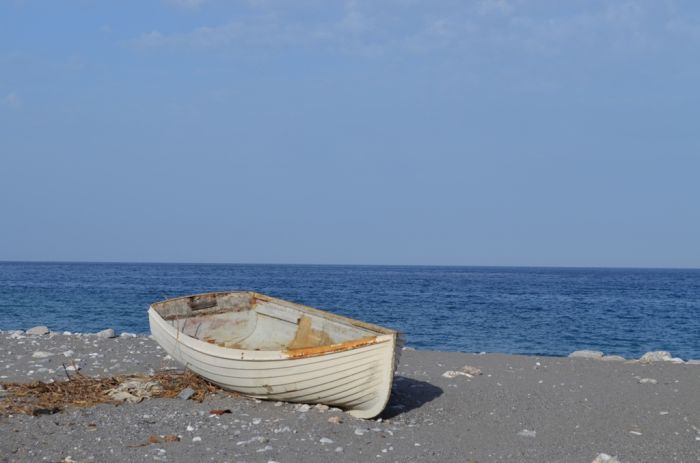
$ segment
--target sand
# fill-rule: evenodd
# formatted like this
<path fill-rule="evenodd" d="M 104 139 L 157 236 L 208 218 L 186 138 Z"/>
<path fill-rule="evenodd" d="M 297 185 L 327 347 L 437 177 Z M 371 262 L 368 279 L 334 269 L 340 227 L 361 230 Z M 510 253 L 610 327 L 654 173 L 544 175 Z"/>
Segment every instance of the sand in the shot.
<path fill-rule="evenodd" d="M 360 420 L 338 411 L 215 394 L 200 402 L 178 399 L 148 399 L 136 404 L 70 408 L 52 415 L 0 415 L 0 462 L 59 461 L 281 462 L 493 462 L 592 462 L 601 452 L 615 456 L 622 462 L 700 462 L 700 365 L 657 362 L 646 364 L 573 358 L 454 353 L 405 350 L 402 355 L 390 403 L 378 420 Z M 64 364 L 90 376 L 153 372 L 178 368 L 148 336 L 103 338 L 92 335 L 54 334 L 35 336 L 0 331 L 0 383 L 65 380 Z M 480 369 L 483 374 L 471 377 L 444 373 L 461 370 L 465 365 Z M 210 414 L 214 409 L 231 411 L 221 415 Z"/>

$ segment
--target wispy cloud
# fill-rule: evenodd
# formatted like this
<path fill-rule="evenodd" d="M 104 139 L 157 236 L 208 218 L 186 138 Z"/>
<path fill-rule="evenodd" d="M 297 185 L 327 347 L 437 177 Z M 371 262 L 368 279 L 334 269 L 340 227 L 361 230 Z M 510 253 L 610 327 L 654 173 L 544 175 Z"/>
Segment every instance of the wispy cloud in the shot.
<path fill-rule="evenodd" d="M 3 98 L 3 103 L 7 106 L 11 108 L 19 108 L 21 105 L 21 100 L 19 96 L 14 92 L 12 92 L 8 94 Z"/>
<path fill-rule="evenodd" d="M 433 50 L 450 50 L 478 52 L 486 48 L 549 55 L 583 47 L 597 48 L 602 53 L 613 51 L 654 50 L 664 39 L 659 31 L 650 26 L 650 18 L 666 18 L 666 33 L 692 30 L 694 25 L 686 20 L 681 27 L 676 9 L 659 4 L 645 4 L 627 1 L 594 4 L 552 3 L 551 8 L 536 11 L 529 2 L 518 0 L 483 0 L 473 3 L 425 3 L 402 0 L 371 1 L 353 0 L 320 8 L 303 2 L 281 3 L 250 0 L 243 12 L 236 13 L 236 19 L 218 24 L 198 27 L 187 32 L 169 33 L 157 29 L 145 33 L 129 42 L 134 47 L 152 49 L 167 47 L 177 48 L 240 49 L 276 47 L 316 46 L 336 51 L 379 55 L 395 52 L 427 52 Z M 199 6 L 203 0 L 167 0 L 171 2 Z"/>
<path fill-rule="evenodd" d="M 206 2 L 206 0 L 162 0 L 168 5 L 183 9 L 196 9 Z"/>

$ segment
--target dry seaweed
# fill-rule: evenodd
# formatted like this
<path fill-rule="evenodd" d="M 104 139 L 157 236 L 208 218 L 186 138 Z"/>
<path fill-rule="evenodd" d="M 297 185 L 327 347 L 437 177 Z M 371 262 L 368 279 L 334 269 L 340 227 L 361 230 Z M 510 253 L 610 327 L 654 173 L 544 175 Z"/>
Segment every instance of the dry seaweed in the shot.
<path fill-rule="evenodd" d="M 175 398 L 184 388 L 190 388 L 195 391 L 192 400 L 201 401 L 208 395 L 222 390 L 189 371 L 181 372 L 168 371 L 149 375 L 124 375 L 102 378 L 85 376 L 78 374 L 71 376 L 66 380 L 60 380 L 49 383 L 38 382 L 28 383 L 3 383 L 7 396 L 0 400 L 0 415 L 21 414 L 35 415 L 55 413 L 69 407 L 88 407 L 100 404 L 111 404 L 118 405 L 124 402 L 116 400 L 109 395 L 109 391 L 128 381 L 156 382 L 161 386 L 152 390 L 151 398 Z"/>

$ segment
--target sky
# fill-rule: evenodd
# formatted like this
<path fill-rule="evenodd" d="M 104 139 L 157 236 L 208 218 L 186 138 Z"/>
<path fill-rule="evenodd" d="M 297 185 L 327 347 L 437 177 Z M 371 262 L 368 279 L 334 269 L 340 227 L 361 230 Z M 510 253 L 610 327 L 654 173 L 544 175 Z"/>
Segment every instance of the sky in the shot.
<path fill-rule="evenodd" d="M 399 0 L 337 1 L 202 0 L 72 1 L 0 0 L 0 260 L 81 261 L 660 267 L 700 267 L 700 3 L 694 1 L 488 0 L 481 1 Z"/>

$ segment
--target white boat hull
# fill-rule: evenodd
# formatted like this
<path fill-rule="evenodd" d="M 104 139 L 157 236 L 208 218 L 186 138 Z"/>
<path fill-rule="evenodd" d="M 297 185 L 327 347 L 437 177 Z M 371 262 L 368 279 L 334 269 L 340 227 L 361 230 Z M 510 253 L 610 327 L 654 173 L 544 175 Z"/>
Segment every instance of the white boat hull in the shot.
<path fill-rule="evenodd" d="M 300 349 L 296 351 L 249 350 L 226 347 L 182 334 L 173 324 L 165 320 L 151 307 L 149 311 L 149 320 L 153 337 L 169 355 L 189 369 L 223 388 L 261 399 L 306 403 L 320 403 L 345 409 L 352 415 L 359 418 L 370 418 L 379 414 L 385 407 L 390 395 L 396 358 L 396 332 L 319 348 Z"/>

